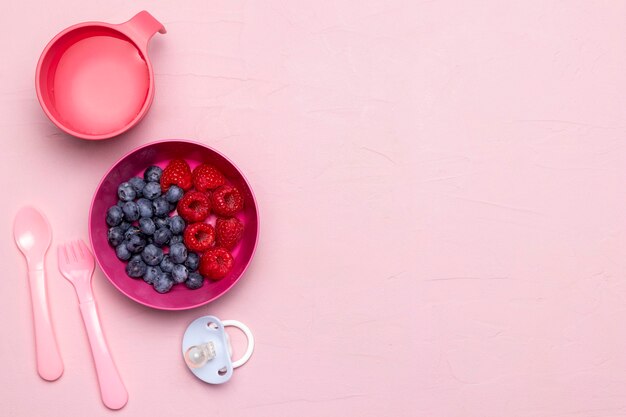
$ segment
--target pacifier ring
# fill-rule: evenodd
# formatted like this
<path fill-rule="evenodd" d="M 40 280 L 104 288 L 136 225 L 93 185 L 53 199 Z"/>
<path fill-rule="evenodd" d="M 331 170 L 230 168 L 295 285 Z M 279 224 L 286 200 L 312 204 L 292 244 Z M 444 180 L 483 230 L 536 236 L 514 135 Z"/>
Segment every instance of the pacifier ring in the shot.
<path fill-rule="evenodd" d="M 242 331 L 246 337 L 248 344 L 246 350 L 244 354 L 241 358 L 237 360 L 232 362 L 232 367 L 237 368 L 245 364 L 250 358 L 253 352 L 254 348 L 254 338 L 250 329 L 244 324 L 236 320 L 223 320 L 222 323 L 224 327 L 235 327 Z"/>

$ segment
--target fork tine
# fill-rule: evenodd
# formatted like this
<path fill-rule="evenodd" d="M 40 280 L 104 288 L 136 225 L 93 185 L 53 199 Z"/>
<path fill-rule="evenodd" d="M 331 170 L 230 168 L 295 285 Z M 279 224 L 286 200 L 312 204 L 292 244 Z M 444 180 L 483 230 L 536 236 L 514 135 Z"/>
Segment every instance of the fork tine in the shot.
<path fill-rule="evenodd" d="M 79 243 L 80 247 L 84 257 L 88 257 L 92 255 L 91 252 L 85 242 L 81 239 L 80 238 Z"/>
<path fill-rule="evenodd" d="M 75 255 L 77 260 L 80 260 L 81 258 L 81 254 L 79 250 L 76 242 L 77 242 L 76 240 L 72 240 L 71 243 L 72 249 Z"/>
<path fill-rule="evenodd" d="M 74 250 L 73 246 L 70 241 L 70 243 L 66 244 L 66 246 L 68 253 L 68 258 L 70 262 L 76 262 L 78 259 Z"/>
<path fill-rule="evenodd" d="M 72 247 L 76 257 L 77 261 L 79 261 L 83 259 L 83 255 L 77 240 L 73 240 L 75 241 L 72 241 Z"/>
<path fill-rule="evenodd" d="M 76 246 L 78 249 L 79 254 L 80 252 L 80 257 L 84 259 L 85 257 L 85 251 L 83 251 L 83 245 L 80 244 L 84 242 L 82 240 L 78 239 L 76 242 Z"/>

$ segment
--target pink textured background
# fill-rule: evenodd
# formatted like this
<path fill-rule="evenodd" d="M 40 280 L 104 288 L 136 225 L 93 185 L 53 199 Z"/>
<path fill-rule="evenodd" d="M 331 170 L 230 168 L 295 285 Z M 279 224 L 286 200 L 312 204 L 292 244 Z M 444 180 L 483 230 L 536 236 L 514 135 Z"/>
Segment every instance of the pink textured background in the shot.
<path fill-rule="evenodd" d="M 140 144 L 160 138 L 193 138 L 212 145 L 236 161 L 249 177 L 259 199 L 262 223 L 260 245 L 251 269 L 231 293 L 207 307 L 182 313 L 153 311 L 125 299 L 97 272 L 94 285 L 105 333 L 131 397 L 119 415 L 136 416 L 502 416 L 626 416 L 625 242 L 626 84 L 626 3 L 619 1 L 263 1 L 62 1 L 4 1 L 0 18 L 0 98 L 2 235 L 0 415 L 5 416 L 41 416 L 112 415 L 100 402 L 95 375 L 72 287 L 57 274 L 55 256 L 48 256 L 50 302 L 66 370 L 58 382 L 44 383 L 35 373 L 30 312 L 24 265 L 11 239 L 11 219 L 19 206 L 30 202 L 46 210 L 54 229 L 56 243 L 75 236 L 86 238 L 89 199 L 102 174 L 120 155 Z M 138 127 L 118 139 L 89 144 L 63 135 L 43 116 L 32 87 L 37 56 L 51 37 L 66 26 L 85 20 L 122 22 L 144 7 L 162 21 L 170 33 L 155 38 L 151 50 L 156 76 L 156 96 L 151 112 Z M 224 387 L 207 386 L 192 378 L 179 357 L 180 338 L 188 321 L 208 313 L 249 323 L 259 341 L 253 359 Z"/>

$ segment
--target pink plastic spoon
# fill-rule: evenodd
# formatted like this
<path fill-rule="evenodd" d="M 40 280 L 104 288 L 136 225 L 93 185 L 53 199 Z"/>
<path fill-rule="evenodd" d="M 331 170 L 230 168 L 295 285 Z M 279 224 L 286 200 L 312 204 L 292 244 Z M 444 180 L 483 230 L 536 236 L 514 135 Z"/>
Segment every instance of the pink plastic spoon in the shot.
<path fill-rule="evenodd" d="M 53 381 L 57 379 L 62 375 L 64 368 L 52 326 L 47 299 L 44 258 L 51 242 L 51 231 L 48 221 L 39 211 L 31 207 L 23 207 L 16 216 L 14 223 L 14 237 L 18 247 L 25 257 L 27 261 L 34 324 L 37 368 L 39 374 L 44 380 Z"/>

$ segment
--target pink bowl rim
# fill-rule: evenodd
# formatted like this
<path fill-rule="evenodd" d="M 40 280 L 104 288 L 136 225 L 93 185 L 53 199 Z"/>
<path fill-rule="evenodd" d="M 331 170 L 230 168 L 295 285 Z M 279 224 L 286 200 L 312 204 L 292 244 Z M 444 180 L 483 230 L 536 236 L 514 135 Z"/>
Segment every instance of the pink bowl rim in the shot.
<path fill-rule="evenodd" d="M 187 143 L 203 147 L 219 155 L 232 165 L 241 176 L 248 187 L 251 194 L 257 221 L 257 231 L 254 243 L 250 257 L 238 277 L 224 290 L 220 293 L 200 303 L 194 305 L 182 307 L 170 307 L 156 306 L 138 299 L 122 290 L 109 276 L 102 267 L 98 256 L 94 251 L 94 256 L 99 267 L 103 274 L 112 285 L 122 294 L 140 304 L 159 310 L 175 311 L 190 310 L 207 304 L 219 298 L 231 290 L 234 285 L 238 282 L 248 269 L 255 255 L 257 249 L 260 232 L 260 219 L 258 206 L 256 197 L 250 183 L 240 168 L 230 159 L 222 153 L 207 145 L 198 141 L 185 139 L 162 139 L 142 145 L 128 152 L 118 159 L 107 171 L 98 183 L 91 201 L 88 219 L 88 224 L 90 244 L 93 252 L 93 240 L 91 222 L 95 200 L 98 191 L 109 174 L 126 158 L 132 154 L 143 149 L 157 144 L 177 142 L 180 143 Z"/>
<path fill-rule="evenodd" d="M 147 48 L 142 47 L 126 33 L 120 29 L 121 24 L 112 24 L 104 22 L 90 21 L 73 25 L 63 30 L 50 40 L 42 52 L 39 58 L 36 69 L 35 78 L 35 88 L 37 97 L 41 107 L 46 115 L 59 129 L 72 136 L 85 140 L 103 140 L 112 138 L 121 135 L 132 128 L 140 122 L 147 113 L 153 102 L 155 89 L 153 69 L 151 61 L 147 53 Z M 132 43 L 142 54 L 148 68 L 149 88 L 146 98 L 142 107 L 135 117 L 127 124 L 112 132 L 101 134 L 93 135 L 71 129 L 53 116 L 52 112 L 48 108 L 44 100 L 40 85 L 43 62 L 50 50 L 57 42 L 63 36 L 75 30 L 90 26 L 94 26 L 108 28 L 128 38 Z"/>

